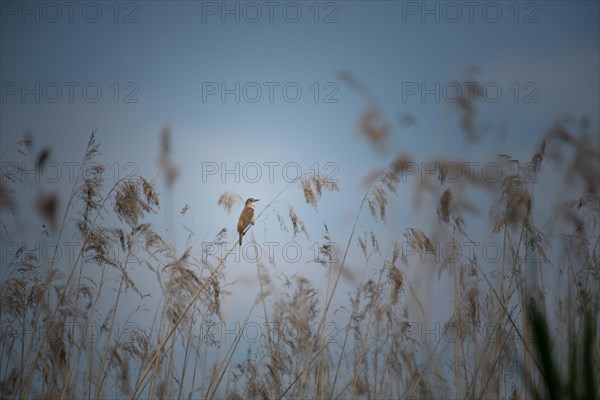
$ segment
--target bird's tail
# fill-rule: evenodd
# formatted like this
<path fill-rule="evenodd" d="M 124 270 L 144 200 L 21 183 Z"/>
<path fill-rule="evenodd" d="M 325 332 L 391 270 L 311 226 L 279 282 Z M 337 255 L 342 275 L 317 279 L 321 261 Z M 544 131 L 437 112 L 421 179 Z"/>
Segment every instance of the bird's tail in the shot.
<path fill-rule="evenodd" d="M 243 232 L 239 232 L 239 245 L 242 246 L 242 244 Z"/>

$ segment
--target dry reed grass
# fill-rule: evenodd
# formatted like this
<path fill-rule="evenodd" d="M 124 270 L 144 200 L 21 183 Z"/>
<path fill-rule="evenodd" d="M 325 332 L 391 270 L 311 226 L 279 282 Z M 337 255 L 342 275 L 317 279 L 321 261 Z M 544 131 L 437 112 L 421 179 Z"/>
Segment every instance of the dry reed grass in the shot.
<path fill-rule="evenodd" d="M 456 183 L 447 183 L 444 166 L 459 160 L 429 159 L 438 169 L 438 179 L 417 182 L 413 188 L 419 203 L 429 196 L 431 208 L 423 212 L 438 217 L 435 226 L 405 227 L 402 241 L 385 242 L 374 230 L 358 231 L 358 219 L 367 218 L 384 223 L 391 218 L 386 212 L 413 157 L 402 153 L 384 170 L 368 175 L 367 189 L 339 261 L 328 226 L 324 225 L 317 259 L 327 278 L 327 292 L 322 292 L 303 276 L 281 277 L 272 266 L 257 262 L 258 291 L 243 326 L 257 313 L 274 328 L 239 363 L 233 360 L 242 339 L 238 333 L 229 348 L 210 365 L 206 365 L 208 352 L 220 347 L 218 337 L 197 335 L 202 326 L 224 322 L 223 303 L 236 300 L 227 290 L 223 272 L 231 252 L 215 258 L 187 244 L 181 253 L 146 220 L 161 203 L 154 183 L 143 178 L 117 181 L 112 187 L 105 187 L 105 166 L 97 165 L 85 174 L 80 170 L 61 219 L 57 194 L 39 194 L 36 205 L 59 243 L 75 227 L 80 241 L 75 260 L 48 263 L 37 258 L 25 242 L 4 268 L 0 289 L 1 349 L 0 393 L 2 398 L 94 398 L 117 397 L 197 398 L 201 397 L 254 398 L 551 398 L 598 396 L 600 248 L 599 150 L 586 120 L 579 125 L 560 121 L 545 135 L 528 166 L 494 184 L 480 178 Z M 468 220 L 487 211 L 489 219 L 480 221 L 503 249 L 501 262 L 492 265 L 479 258 L 455 254 L 427 265 L 439 280 L 451 283 L 451 314 L 443 321 L 440 336 L 452 333 L 455 340 L 428 341 L 415 334 L 416 322 L 433 319 L 427 298 L 410 279 L 415 261 L 401 244 L 409 244 L 419 256 L 437 253 L 434 243 L 463 242 L 474 244 Z M 275 202 L 286 190 L 297 189 L 314 209 L 327 193 L 340 189 L 321 175 L 308 174 L 284 188 L 262 211 L 273 210 L 282 232 L 308 242 L 310 234 L 292 203 L 280 211 Z M 136 326 L 114 337 L 120 322 L 130 320 L 143 306 L 146 296 L 129 261 L 136 247 L 144 253 L 140 264 L 153 273 L 162 291 L 162 299 L 151 326 Z M 340 77 L 368 100 L 370 106 L 359 122 L 360 132 L 379 149 L 386 148 L 391 129 L 367 89 L 346 72 Z M 554 222 L 541 225 L 535 216 L 537 187 L 553 176 L 543 172 L 551 167 L 563 174 L 557 201 L 551 200 Z M 5 175 L 0 188 L 4 237 L 10 239 L 14 223 L 6 220 L 17 213 L 15 176 Z M 363 254 L 362 278 L 344 304 L 333 303 L 341 277 L 361 275 L 356 249 Z M 459 102 L 462 127 L 469 141 L 482 139 L 475 127 L 476 111 L 472 103 Z M 163 132 L 160 164 L 171 187 L 178 173 L 171 161 L 169 132 Z M 240 195 L 225 192 L 217 201 L 229 213 L 242 202 Z M 491 203 L 474 205 L 468 197 L 470 189 L 489 194 Z M 93 160 L 99 148 L 92 133 L 81 165 Z M 73 326 L 100 326 L 97 339 L 92 341 Z M 27 139 L 8 149 L 27 157 L 32 142 Z M 46 162 L 52 153 L 46 148 L 36 158 L 38 166 Z M 498 163 L 518 164 L 510 155 L 499 155 Z M 225 244 L 227 230 L 218 232 L 213 243 Z M 328 323 L 333 319 L 343 322 L 332 335 Z M 489 327 L 494 326 L 494 341 L 487 337 Z M 138 309 L 121 309 L 137 301 Z M 179 214 L 185 215 L 191 207 L 186 204 Z"/>

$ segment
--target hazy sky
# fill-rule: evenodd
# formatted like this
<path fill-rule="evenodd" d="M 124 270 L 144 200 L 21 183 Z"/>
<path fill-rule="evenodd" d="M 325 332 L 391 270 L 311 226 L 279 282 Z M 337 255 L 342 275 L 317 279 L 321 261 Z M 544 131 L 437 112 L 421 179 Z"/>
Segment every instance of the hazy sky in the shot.
<path fill-rule="evenodd" d="M 419 160 L 434 157 L 484 159 L 502 152 L 529 159 L 544 132 L 559 118 L 590 116 L 592 125 L 598 131 L 600 47 L 599 8 L 598 1 L 464 2 L 343 1 L 252 2 L 148 1 L 124 2 L 1 2 L 0 54 L 1 106 L 0 114 L 1 152 L 30 132 L 37 150 L 49 145 L 52 158 L 62 168 L 59 183 L 47 182 L 45 188 L 67 196 L 69 162 L 80 161 L 91 131 L 95 131 L 102 150 L 99 160 L 112 166 L 111 173 L 119 178 L 130 172 L 157 179 L 164 194 L 158 163 L 161 129 L 167 125 L 172 131 L 173 160 L 180 173 L 171 196 L 156 219 L 159 229 L 168 229 L 164 221 L 181 220 L 196 234 L 195 244 L 212 239 L 223 226 L 234 232 L 239 208 L 229 216 L 216 204 L 221 192 L 230 191 L 262 199 L 258 210 L 286 186 L 298 167 L 304 173 L 316 168 L 337 178 L 340 192 L 325 195 L 317 213 L 305 205 L 301 190 L 290 190 L 282 197 L 297 208 L 310 231 L 318 235 L 326 222 L 334 238 L 345 245 L 364 191 L 360 183 L 371 171 L 384 166 L 400 153 L 409 153 Z M 367 99 L 339 78 L 346 71 L 367 88 L 393 128 L 390 145 L 380 153 L 356 133 L 360 116 L 368 107 Z M 469 144 L 460 128 L 455 89 L 465 80 L 482 82 L 485 98 L 478 102 L 478 121 L 491 127 L 480 144 Z M 427 224 L 410 212 L 411 188 L 405 187 L 390 211 L 387 246 L 403 228 Z M 320 265 L 303 262 L 290 265 L 278 261 L 285 272 L 324 276 Z M 258 239 L 290 240 L 275 233 L 266 234 L 259 223 L 253 231 Z M 227 279 L 234 281 L 255 275 L 255 269 L 243 271 L 228 270 Z M 33 223 L 20 236 L 39 236 L 39 224 Z M 182 247 L 188 233 L 176 223 L 178 245 Z M 409 113 L 417 119 L 414 125 L 404 127 L 398 122 Z M 233 171 L 239 162 L 239 182 L 232 173 L 221 177 L 222 167 Z M 175 216 L 185 204 L 192 206 L 184 219 Z M 224 307 L 233 316 L 239 295 Z M 10 154 L 2 159 L 3 167 L 17 158 Z M 501 125 L 507 126 L 504 135 L 498 134 Z M 23 200 L 22 209 L 32 207 Z M 260 165 L 260 179 L 254 177 Z"/>
<path fill-rule="evenodd" d="M 135 161 L 141 174 L 153 176 L 159 149 L 159 131 L 164 125 L 172 128 L 175 160 L 182 173 L 175 190 L 175 207 L 188 203 L 194 208 L 213 208 L 220 192 L 228 190 L 267 199 L 286 183 L 281 174 L 284 164 L 296 161 L 305 173 L 315 163 L 335 162 L 345 196 L 354 196 L 358 181 L 373 167 L 385 165 L 399 150 L 390 151 L 385 159 L 374 153 L 355 134 L 360 113 L 367 108 L 363 97 L 339 80 L 339 71 L 347 71 L 369 88 L 394 126 L 394 148 L 421 155 L 441 153 L 466 155 L 454 105 L 456 83 L 464 81 L 468 67 L 477 66 L 481 71 L 472 77 L 484 84 L 486 102 L 480 103 L 482 121 L 497 125 L 503 121 L 508 127 L 506 137 L 491 152 L 514 152 L 529 155 L 544 130 L 561 115 L 588 115 L 598 124 L 598 2 L 584 2 L 374 2 L 354 1 L 342 2 L 150 2 L 96 2 L 72 4 L 33 2 L 2 2 L 1 49 L 2 108 L 1 113 L 2 150 L 30 130 L 38 146 L 52 145 L 54 161 L 78 160 L 91 131 L 96 129 L 105 161 L 119 164 L 120 174 L 129 173 L 123 165 Z M 242 172 L 247 161 L 259 162 L 264 177 L 270 172 L 263 162 L 281 162 L 281 169 L 275 169 L 275 181 L 237 182 L 229 174 L 223 183 L 213 174 L 201 179 L 209 161 L 232 169 L 238 160 Z M 212 213 L 201 217 L 207 234 L 223 224 L 222 214 Z M 398 115 L 413 114 L 418 122 L 407 130 L 398 128 Z M 352 209 L 356 203 L 343 201 Z"/>
<path fill-rule="evenodd" d="M 1 116 L 2 150 L 31 131 L 38 150 L 47 145 L 52 148 L 51 159 L 62 166 L 60 183 L 67 183 L 68 161 L 79 161 L 90 132 L 96 129 L 103 160 L 113 166 L 113 177 L 133 172 L 149 177 L 156 176 L 160 129 L 165 125 L 172 129 L 174 160 L 181 174 L 174 191 L 173 207 L 177 210 L 189 202 L 199 236 L 209 238 L 223 226 L 233 227 L 235 215 L 228 218 L 215 207 L 217 198 L 224 190 L 268 200 L 288 183 L 285 178 L 317 167 L 339 179 L 342 192 L 323 205 L 329 227 L 345 235 L 344 216 L 355 210 L 362 194 L 359 183 L 370 170 L 383 166 L 401 151 L 423 158 L 434 155 L 469 157 L 503 152 L 529 158 L 542 133 L 559 117 L 590 115 L 593 125 L 598 126 L 599 46 L 598 2 L 370 2 L 162 2 L 86 2 L 74 4 L 2 1 L 0 73 L 2 83 Z M 393 127 L 392 148 L 383 156 L 369 149 L 367 142 L 356 135 L 360 114 L 367 109 L 366 99 L 339 79 L 339 72 L 348 71 L 370 91 Z M 468 146 L 459 126 L 455 100 L 457 83 L 475 79 L 484 85 L 484 101 L 477 102 L 480 121 L 493 127 L 481 146 Z M 416 124 L 404 129 L 397 123 L 406 113 L 416 116 Z M 221 177 L 222 168 L 233 170 L 239 162 L 239 183 L 234 173 Z M 500 124 L 507 124 L 506 135 L 499 139 L 495 133 Z M 475 65 L 480 70 L 474 75 L 466 72 Z M 458 86 L 465 94 L 470 88 Z"/>

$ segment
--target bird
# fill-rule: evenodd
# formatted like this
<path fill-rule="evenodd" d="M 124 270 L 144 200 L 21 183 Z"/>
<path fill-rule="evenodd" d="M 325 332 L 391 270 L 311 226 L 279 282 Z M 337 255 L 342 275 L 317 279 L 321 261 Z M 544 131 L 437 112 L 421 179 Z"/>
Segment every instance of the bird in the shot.
<path fill-rule="evenodd" d="M 259 201 L 259 199 L 249 198 L 245 201 L 245 206 L 241 213 L 238 221 L 237 228 L 239 235 L 239 245 L 242 246 L 242 240 L 244 232 L 249 225 L 254 224 L 254 209 L 255 203 Z"/>

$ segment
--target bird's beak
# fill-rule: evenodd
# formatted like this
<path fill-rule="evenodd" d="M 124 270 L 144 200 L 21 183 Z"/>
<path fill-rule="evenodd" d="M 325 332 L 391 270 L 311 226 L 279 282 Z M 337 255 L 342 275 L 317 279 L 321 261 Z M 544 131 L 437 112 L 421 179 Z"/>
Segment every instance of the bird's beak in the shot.
<path fill-rule="evenodd" d="M 255 202 L 259 201 L 259 199 L 254 199 Z"/>

